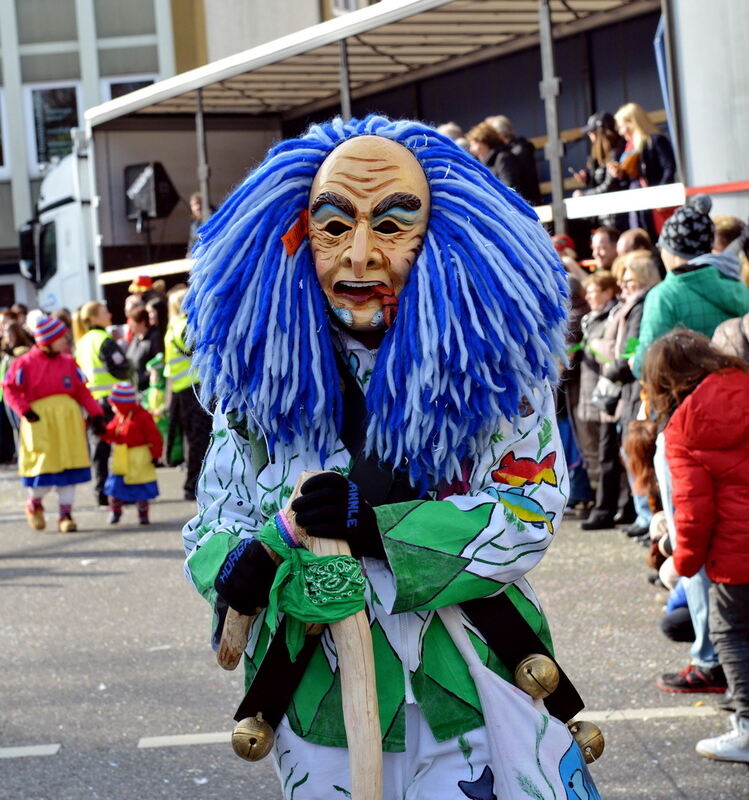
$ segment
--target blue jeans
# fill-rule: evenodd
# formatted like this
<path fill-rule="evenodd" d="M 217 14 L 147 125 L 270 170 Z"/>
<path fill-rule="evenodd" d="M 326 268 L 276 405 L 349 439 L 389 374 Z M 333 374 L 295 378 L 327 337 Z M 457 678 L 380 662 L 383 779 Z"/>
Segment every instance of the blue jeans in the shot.
<path fill-rule="evenodd" d="M 695 640 L 690 649 L 691 663 L 704 669 L 711 669 L 719 664 L 718 656 L 709 635 L 709 626 L 708 622 L 709 610 L 709 593 L 710 582 L 703 567 L 696 575 L 685 580 L 685 591 L 690 614 L 695 632 Z"/>
<path fill-rule="evenodd" d="M 635 523 L 638 527 L 648 528 L 653 517 L 653 513 L 649 504 L 648 496 L 634 493 L 632 494 L 634 506 L 637 516 Z"/>

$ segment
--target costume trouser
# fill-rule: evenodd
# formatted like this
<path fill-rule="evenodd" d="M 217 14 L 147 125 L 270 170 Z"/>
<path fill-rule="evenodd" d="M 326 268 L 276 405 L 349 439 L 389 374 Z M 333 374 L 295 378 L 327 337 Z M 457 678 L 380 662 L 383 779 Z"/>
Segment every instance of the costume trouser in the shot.
<path fill-rule="evenodd" d="M 196 387 L 190 387 L 180 392 L 174 393 L 171 400 L 170 411 L 181 428 L 186 442 L 186 468 L 187 473 L 183 488 L 186 495 L 194 493 L 204 457 L 209 444 L 212 426 L 212 418 L 201 406 L 196 395 Z"/>
<path fill-rule="evenodd" d="M 50 492 L 52 488 L 56 489 L 58 497 L 59 512 L 61 517 L 70 516 L 75 497 L 75 485 L 56 486 L 44 486 L 28 487 L 29 502 L 29 506 L 33 508 L 37 503 L 41 505 L 41 500 Z"/>
<path fill-rule="evenodd" d="M 685 580 L 685 593 L 695 633 L 695 639 L 690 650 L 692 664 L 702 668 L 712 669 L 720 663 L 710 634 L 709 623 L 709 592 L 710 582 L 703 567 L 697 574 Z"/>
<path fill-rule="evenodd" d="M 387 800 L 457 800 L 468 797 L 493 797 L 493 792 L 485 795 L 479 788 L 482 774 L 491 761 L 485 729 L 480 728 L 443 742 L 436 742 L 418 706 L 409 703 L 406 708 L 406 751 L 402 753 L 384 753 L 383 758 L 384 796 Z M 285 717 L 276 731 L 274 762 L 280 779 L 285 800 L 332 800 L 351 796 L 347 749 L 310 744 L 293 734 Z M 459 787 L 458 782 L 475 783 L 475 793 L 464 783 Z"/>
<path fill-rule="evenodd" d="M 104 486 L 109 473 L 109 460 L 111 452 L 111 445 L 97 437 L 89 427 L 87 433 L 91 455 L 95 502 L 105 497 Z M 114 416 L 114 412 L 105 397 L 99 401 L 103 412 L 104 424 L 110 423 Z"/>
<path fill-rule="evenodd" d="M 720 658 L 720 662 L 726 676 L 728 686 L 734 701 L 737 716 L 749 719 L 749 584 L 734 585 L 717 583 L 712 583 L 709 590 L 710 600 L 710 631 Z"/>

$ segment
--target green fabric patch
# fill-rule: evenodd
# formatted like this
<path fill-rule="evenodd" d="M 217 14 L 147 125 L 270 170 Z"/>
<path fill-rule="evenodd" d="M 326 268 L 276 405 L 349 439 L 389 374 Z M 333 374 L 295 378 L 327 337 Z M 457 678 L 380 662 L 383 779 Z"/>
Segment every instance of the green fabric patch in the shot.
<path fill-rule="evenodd" d="M 239 544 L 240 538 L 227 532 L 218 531 L 195 549 L 189 558 L 187 564 L 194 584 L 202 596 L 207 597 L 214 592 L 214 585 L 216 577 L 229 553 Z"/>
<path fill-rule="evenodd" d="M 371 626 L 373 650 L 376 667 L 376 683 L 378 699 L 380 724 L 383 735 L 390 739 L 386 732 L 393 730 L 394 720 L 403 704 L 405 696 L 403 666 L 388 640 L 380 624 L 375 620 Z M 404 743 L 404 737 L 399 740 L 396 734 L 396 741 L 400 744 Z"/>
<path fill-rule="evenodd" d="M 286 643 L 293 662 L 303 646 L 307 623 L 325 623 L 338 622 L 363 610 L 365 606 L 364 594 L 365 582 L 360 561 L 350 556 L 337 555 L 327 556 L 317 556 L 304 548 L 292 548 L 278 545 L 279 535 L 274 525 L 266 524 L 257 537 L 284 558 L 277 569 L 270 592 L 266 620 L 274 634 L 277 628 L 279 611 L 287 616 L 286 633 Z"/>
<path fill-rule="evenodd" d="M 470 560 L 459 555 L 467 544 L 488 525 L 494 503 L 486 503 L 468 511 L 461 510 L 449 503 L 428 501 L 414 501 L 375 508 L 388 561 L 396 583 L 396 597 L 393 612 L 434 609 L 493 593 L 502 587 L 500 583 L 466 572 Z"/>
<path fill-rule="evenodd" d="M 292 701 L 293 715 L 289 715 L 293 730 L 298 735 L 305 738 L 309 735 L 314 723 L 324 722 L 322 730 L 332 737 L 332 746 L 345 746 L 345 733 L 343 728 L 340 685 L 340 677 L 338 671 L 333 675 L 323 649 L 320 643 L 312 655 L 310 663 L 294 693 Z M 330 708 L 330 695 L 335 695 L 337 699 L 333 707 L 338 709 L 338 715 L 327 718 L 325 714 L 320 714 L 325 698 L 329 698 L 326 708 Z M 298 723 L 294 727 L 294 720 Z"/>
<path fill-rule="evenodd" d="M 420 667 L 412 676 L 412 689 L 421 709 L 437 741 L 444 741 L 484 725 L 483 716 L 477 708 L 468 704 L 437 683 L 426 674 Z"/>
<path fill-rule="evenodd" d="M 419 669 L 441 686 L 449 686 L 451 693 L 477 711 L 480 707 L 479 699 L 467 665 L 457 649 L 439 616 L 435 614 L 423 638 L 421 663 Z M 434 721 L 440 725 L 439 720 Z"/>

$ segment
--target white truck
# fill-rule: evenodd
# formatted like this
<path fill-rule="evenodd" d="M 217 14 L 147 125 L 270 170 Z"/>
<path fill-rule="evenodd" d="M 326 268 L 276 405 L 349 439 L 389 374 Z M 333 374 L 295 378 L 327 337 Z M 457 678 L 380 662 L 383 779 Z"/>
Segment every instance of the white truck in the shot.
<path fill-rule="evenodd" d="M 39 196 L 35 206 L 35 217 L 25 227 L 21 234 L 22 246 L 21 272 L 36 285 L 38 307 L 48 312 L 64 307 L 74 309 L 97 295 L 94 266 L 89 168 L 85 147 L 85 138 L 78 130 L 72 129 L 73 152 L 49 167 L 41 183 Z"/>

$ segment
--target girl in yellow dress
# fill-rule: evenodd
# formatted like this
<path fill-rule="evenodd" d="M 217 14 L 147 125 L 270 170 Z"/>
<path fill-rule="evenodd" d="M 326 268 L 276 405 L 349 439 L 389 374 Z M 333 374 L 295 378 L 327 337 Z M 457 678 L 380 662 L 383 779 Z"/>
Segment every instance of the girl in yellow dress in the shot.
<path fill-rule="evenodd" d="M 86 424 L 82 410 L 86 412 L 92 431 L 101 433 L 104 429 L 102 410 L 86 387 L 86 378 L 70 355 L 65 353 L 67 328 L 62 322 L 51 317 L 41 317 L 35 328 L 35 347 L 12 363 L 4 382 L 4 398 L 21 419 L 19 433 L 19 473 L 29 495 L 26 508 L 27 521 L 33 529 L 42 530 L 46 525 L 42 500 L 52 487 L 56 487 L 59 503 L 58 529 L 62 532 L 71 532 L 78 529 L 71 515 L 76 484 L 91 480 L 90 462 L 86 439 Z"/>

